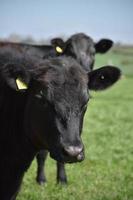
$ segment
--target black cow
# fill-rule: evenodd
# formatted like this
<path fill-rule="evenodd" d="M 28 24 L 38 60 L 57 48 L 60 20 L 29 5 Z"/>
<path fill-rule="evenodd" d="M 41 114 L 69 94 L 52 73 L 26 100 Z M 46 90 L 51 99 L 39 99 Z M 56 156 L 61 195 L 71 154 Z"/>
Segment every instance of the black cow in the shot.
<path fill-rule="evenodd" d="M 11 200 L 15 199 L 22 181 L 25 172 L 28 168 L 37 152 L 43 149 L 48 150 L 52 158 L 62 163 L 68 163 L 79 162 L 84 159 L 84 147 L 81 138 L 82 125 L 85 112 L 89 98 L 89 90 L 102 90 L 107 88 L 117 81 L 120 76 L 120 71 L 117 67 L 108 66 L 86 73 L 82 68 L 74 59 L 67 57 L 52 58 L 44 61 L 40 60 L 22 53 L 14 49 L 5 48 L 4 50 L 0 51 L 0 130 L 0 153 L 1 157 L 0 172 L 0 199 L 5 200 Z"/>
<path fill-rule="evenodd" d="M 105 53 L 112 47 L 113 43 L 113 41 L 108 39 L 102 39 L 96 43 L 94 42 L 92 38 L 88 36 L 83 33 L 79 33 L 71 36 L 68 40 L 64 42 L 61 38 L 56 38 L 51 40 L 51 44 L 53 45 L 54 49 L 58 51 L 59 50 L 58 47 L 62 48 L 60 49 L 62 50 L 58 53 L 58 55 L 60 54 L 70 56 L 76 59 L 82 66 L 88 72 L 92 70 L 94 65 L 95 59 L 95 54 L 97 53 L 101 53 L 101 54 Z"/>
<path fill-rule="evenodd" d="M 92 38 L 88 36 L 83 33 L 79 33 L 71 36 L 68 40 L 64 42 L 61 38 L 56 38 L 51 40 L 51 45 L 30 45 L 21 43 L 1 42 L 0 43 L 0 48 L 4 46 L 12 47 L 18 49 L 18 51 L 34 56 L 38 58 L 42 58 L 45 59 L 49 57 L 61 56 L 62 55 L 70 56 L 76 59 L 83 67 L 88 72 L 92 70 L 94 65 L 95 57 L 95 53 L 101 53 L 101 54 L 105 53 L 112 47 L 113 43 L 113 41 L 108 39 L 101 39 L 99 42 L 95 43 Z"/>
<path fill-rule="evenodd" d="M 111 40 L 107 39 L 103 39 L 96 43 L 88 36 L 82 33 L 77 33 L 79 34 L 75 34 L 72 36 L 65 42 L 60 38 L 56 38 L 52 40 L 51 41 L 52 46 L 50 45 L 31 45 L 25 44 L 4 42 L 0 42 L 0 49 L 4 47 L 5 48 L 10 48 L 10 49 L 14 48 L 18 51 L 24 54 L 32 55 L 38 59 L 42 58 L 44 59 L 48 57 L 52 57 L 61 55 L 65 55 L 70 56 L 76 59 L 83 67 L 86 71 L 91 71 L 93 68 L 94 63 L 95 59 L 95 53 L 104 53 L 108 51 L 111 47 L 113 43 Z M 38 153 L 37 158 L 38 167 L 37 172 L 37 178 L 36 178 L 38 183 L 41 184 L 46 181 L 45 175 L 43 169 L 44 169 L 45 161 L 47 156 L 47 152 L 43 152 Z M 67 179 L 65 171 L 64 164 L 60 163 L 57 163 L 57 182 L 66 183 Z"/>

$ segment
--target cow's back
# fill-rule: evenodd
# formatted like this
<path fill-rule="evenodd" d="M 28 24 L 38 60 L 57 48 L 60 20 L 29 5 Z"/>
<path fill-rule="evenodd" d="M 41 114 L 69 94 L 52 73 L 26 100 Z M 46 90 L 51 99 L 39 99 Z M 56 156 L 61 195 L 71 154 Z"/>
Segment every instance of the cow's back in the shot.
<path fill-rule="evenodd" d="M 54 54 L 54 48 L 53 50 L 52 46 L 48 45 L 32 45 L 21 43 L 4 42 L 3 42 L 0 42 L 0 52 L 4 52 L 8 49 L 9 51 L 9 49 L 13 51 L 17 51 L 23 54 L 24 54 L 35 57 L 39 59 L 48 57 L 49 56 L 53 56 Z"/>

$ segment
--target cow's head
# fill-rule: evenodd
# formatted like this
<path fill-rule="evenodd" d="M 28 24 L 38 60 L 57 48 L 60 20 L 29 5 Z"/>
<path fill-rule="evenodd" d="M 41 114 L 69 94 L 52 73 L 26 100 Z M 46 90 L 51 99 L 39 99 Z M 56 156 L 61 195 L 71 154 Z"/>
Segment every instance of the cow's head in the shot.
<path fill-rule="evenodd" d="M 91 71 L 93 67 L 95 59 L 95 53 L 104 53 L 106 52 L 112 47 L 113 43 L 111 40 L 107 39 L 101 39 L 99 42 L 95 43 L 94 42 L 90 37 L 82 33 L 78 33 L 80 34 L 75 34 L 72 36 L 65 42 L 60 38 L 56 38 L 51 40 L 51 42 L 54 48 L 57 53 L 57 55 L 61 55 L 64 54 L 70 56 L 71 56 L 77 60 L 83 67 L 86 71 Z"/>
<path fill-rule="evenodd" d="M 50 153 L 51 157 L 60 162 L 76 162 L 84 160 L 84 148 L 81 136 L 82 127 L 84 115 L 90 98 L 89 91 L 92 90 L 103 90 L 109 87 L 113 84 L 119 79 L 120 75 L 120 71 L 118 68 L 111 66 L 106 66 L 93 71 L 87 74 L 77 62 L 71 58 L 63 57 L 58 57 L 44 62 L 39 65 L 36 70 L 27 71 L 26 73 L 20 73 L 19 69 L 17 74 L 11 73 L 6 79 L 9 86 L 16 90 L 21 92 L 21 88 L 18 87 L 17 76 L 28 88 L 23 88 L 27 94 L 27 97 L 25 109 L 24 125 L 27 136 L 38 149 L 48 149 Z"/>

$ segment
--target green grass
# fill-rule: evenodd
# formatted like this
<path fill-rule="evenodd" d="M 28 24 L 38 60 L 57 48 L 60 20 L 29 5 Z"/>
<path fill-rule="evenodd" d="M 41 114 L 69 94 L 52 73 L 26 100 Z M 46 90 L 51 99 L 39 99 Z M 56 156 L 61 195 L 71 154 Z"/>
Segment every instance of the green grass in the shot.
<path fill-rule="evenodd" d="M 96 57 L 96 61 L 95 65 L 98 67 L 100 67 L 108 64 L 118 66 L 122 71 L 124 75 L 133 77 L 133 47 L 128 49 L 128 50 L 127 52 L 127 48 L 122 47 L 124 48 L 118 50 L 115 46 L 113 49 L 106 54 L 100 55 L 102 54 L 97 54 Z"/>
<path fill-rule="evenodd" d="M 111 62 L 118 65 L 124 71 L 125 77 L 118 82 L 115 86 L 106 91 L 98 93 L 92 93 L 93 98 L 90 100 L 86 114 L 84 123 L 83 136 L 86 152 L 86 158 L 84 162 L 77 164 L 67 164 L 66 166 L 69 183 L 64 187 L 56 184 L 56 170 L 55 161 L 49 158 L 47 161 L 46 172 L 48 181 L 45 186 L 38 186 L 35 181 L 36 171 L 36 162 L 33 161 L 32 165 L 26 174 L 17 200 L 133 200 L 133 56 L 127 54 L 124 58 L 122 55 L 116 55 L 113 51 L 103 56 L 97 55 L 97 66 L 101 66 Z M 131 62 L 126 65 L 120 65 L 124 60 L 131 60 Z"/>

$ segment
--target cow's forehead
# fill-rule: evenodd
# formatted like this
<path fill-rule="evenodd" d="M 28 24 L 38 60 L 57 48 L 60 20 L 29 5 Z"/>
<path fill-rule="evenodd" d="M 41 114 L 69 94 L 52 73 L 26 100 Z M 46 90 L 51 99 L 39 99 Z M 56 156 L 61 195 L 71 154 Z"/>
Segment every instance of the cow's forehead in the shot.
<path fill-rule="evenodd" d="M 95 53 L 95 45 L 94 41 L 90 37 L 83 34 L 84 35 L 73 35 L 75 36 L 71 38 L 68 42 L 68 44 L 70 43 L 74 50 L 74 52 L 78 52 L 87 51 L 86 53 Z"/>
<path fill-rule="evenodd" d="M 66 65 L 65 67 L 65 63 L 63 63 L 64 65 L 61 69 L 56 71 L 55 69 L 55 75 L 53 72 L 53 77 L 51 77 L 50 85 L 51 84 L 53 84 L 53 87 L 58 85 L 58 86 L 66 89 L 70 87 L 74 89 L 78 87 L 79 85 L 81 89 L 82 88 L 86 87 L 88 81 L 88 77 L 86 73 L 80 68 L 76 65 L 73 65 L 70 67 Z"/>
<path fill-rule="evenodd" d="M 42 70 L 42 73 L 39 78 L 43 81 L 46 82 L 51 85 L 51 84 L 56 85 L 60 85 L 60 86 L 64 84 L 64 83 L 69 85 L 71 84 L 75 85 L 76 83 L 80 83 L 81 85 L 85 85 L 88 81 L 88 77 L 86 73 L 81 66 L 77 61 L 70 57 L 69 57 L 64 56 L 56 58 L 50 59 L 46 62 L 42 64 L 48 67 L 46 71 L 44 67 L 44 73 Z"/>
<path fill-rule="evenodd" d="M 89 45 L 94 46 L 94 42 L 92 38 L 84 34 L 76 34 L 72 36 L 69 41 L 74 45 L 74 44 L 77 45 L 82 45 L 80 44 L 84 45 L 82 44 L 86 45 Z"/>
<path fill-rule="evenodd" d="M 84 74 L 83 74 L 74 68 L 72 68 L 70 69 L 64 73 L 59 73 L 59 76 L 53 78 L 55 79 L 49 83 L 49 93 L 51 98 L 57 101 L 65 100 L 68 102 L 72 102 L 70 101 L 74 100 L 76 104 L 76 101 L 80 101 L 80 99 L 82 100 L 85 95 L 86 97 L 88 88 L 87 85 L 87 80 L 88 80 L 86 75 Z"/>
<path fill-rule="evenodd" d="M 88 100 L 88 93 L 87 86 L 80 84 L 73 84 L 66 82 L 60 87 L 54 87 L 54 88 L 52 91 L 51 88 L 48 92 L 48 96 L 47 97 L 49 102 L 51 102 L 56 110 L 56 112 L 60 113 L 63 115 L 69 114 L 69 111 L 73 111 L 75 114 L 75 112 L 79 112 L 83 104 L 84 105 Z"/>
<path fill-rule="evenodd" d="M 69 39 L 73 40 L 74 41 L 80 40 L 83 39 L 89 40 L 93 42 L 92 38 L 87 35 L 83 33 L 80 33 L 72 35 Z"/>
<path fill-rule="evenodd" d="M 42 83 L 42 88 L 44 84 L 46 86 L 47 86 L 48 93 L 51 94 L 58 96 L 67 95 L 73 95 L 70 93 L 76 93 L 77 95 L 81 93 L 85 90 L 87 90 L 88 79 L 88 75 L 86 73 L 82 68 L 74 59 L 66 57 L 57 57 L 59 58 L 50 59 L 46 64 L 48 67 L 46 71 L 42 72 L 41 77 L 39 77 Z"/>

